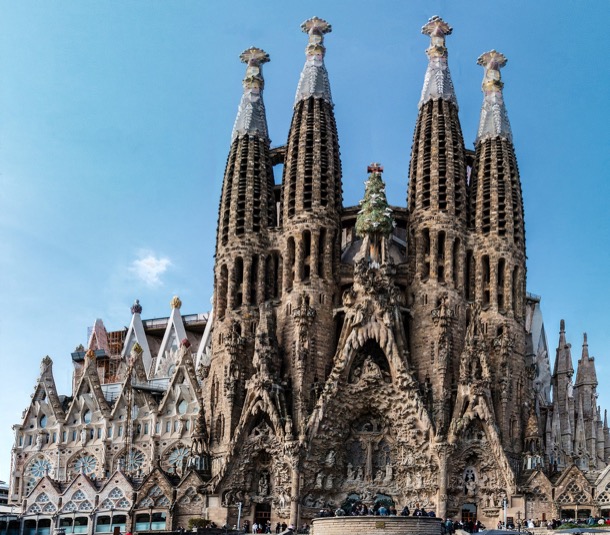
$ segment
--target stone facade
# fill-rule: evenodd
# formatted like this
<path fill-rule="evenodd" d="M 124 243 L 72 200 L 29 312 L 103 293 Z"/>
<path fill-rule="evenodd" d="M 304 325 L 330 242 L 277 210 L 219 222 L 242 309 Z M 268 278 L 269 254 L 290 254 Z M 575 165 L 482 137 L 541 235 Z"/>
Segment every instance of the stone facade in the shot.
<path fill-rule="evenodd" d="M 301 25 L 309 39 L 286 146 L 270 149 L 263 98 L 265 51 L 250 47 L 240 58 L 248 65 L 224 177 L 219 212 L 214 275 L 214 307 L 210 315 L 180 316 L 181 301 L 174 297 L 168 319 L 141 321 L 141 305 L 134 304 L 129 330 L 109 333 L 98 319 L 87 346 L 73 352 L 74 376 L 72 396 L 57 395 L 50 358 L 45 358 L 31 404 L 16 429 L 10 499 L 24 508 L 26 529 L 60 526 L 76 532 L 110 532 L 114 526 L 139 531 L 185 526 L 190 518 L 206 517 L 222 525 L 242 521 L 307 523 L 322 506 L 335 508 L 359 500 L 369 504 L 383 501 L 435 510 L 437 516 L 474 517 L 493 527 L 502 516 L 505 503 L 509 516 L 539 518 L 610 511 L 610 431 L 596 404 L 597 377 L 585 341 L 575 380 L 563 322 L 552 374 L 538 297 L 526 293 L 525 232 L 520 180 L 503 95 L 500 71 L 507 59 L 495 50 L 481 55 L 484 96 L 475 151 L 465 150 L 444 38 L 453 30 L 435 16 L 421 30 L 432 39 L 412 147 L 407 208 L 387 205 L 380 164 L 371 164 L 360 207 L 343 207 L 340 152 L 328 74 L 324 64 L 324 36 L 332 29 L 326 21 L 314 17 Z M 273 165 L 285 166 L 281 185 L 274 185 Z"/>

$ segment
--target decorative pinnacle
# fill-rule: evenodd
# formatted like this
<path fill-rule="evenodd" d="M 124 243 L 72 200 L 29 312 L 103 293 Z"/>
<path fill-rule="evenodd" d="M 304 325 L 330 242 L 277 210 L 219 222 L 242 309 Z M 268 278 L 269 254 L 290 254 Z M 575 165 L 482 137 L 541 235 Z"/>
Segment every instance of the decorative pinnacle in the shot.
<path fill-rule="evenodd" d="M 301 101 L 313 97 L 321 98 L 332 104 L 328 74 L 324 65 L 324 58 L 326 49 L 323 44 L 324 38 L 324 34 L 331 32 L 332 28 L 330 24 L 326 21 L 317 17 L 313 17 L 302 23 L 301 28 L 303 32 L 309 34 L 309 41 L 305 50 L 306 58 L 305 66 L 302 71 L 297 89 L 295 100 L 295 105 Z"/>
<path fill-rule="evenodd" d="M 182 303 L 179 297 L 178 296 L 174 296 L 171 301 L 170 304 L 171 308 L 174 309 L 180 309 L 182 305 Z"/>
<path fill-rule="evenodd" d="M 142 307 L 138 299 L 137 298 L 134 302 L 134 303 L 131 308 L 131 313 L 134 314 L 141 314 L 142 310 Z"/>
<path fill-rule="evenodd" d="M 325 53 L 325 48 L 323 44 L 324 34 L 332 32 L 332 26 L 326 21 L 317 17 L 312 17 L 301 24 L 301 30 L 309 35 L 309 42 L 305 51 L 307 56 L 320 54 L 323 57 Z"/>
<path fill-rule="evenodd" d="M 477 63 L 485 68 L 485 73 L 483 78 L 482 87 L 484 97 L 480 120 L 478 133 L 476 141 L 477 143 L 484 139 L 498 137 L 504 138 L 512 143 L 512 134 L 510 124 L 504 103 L 502 92 L 503 84 L 501 80 L 500 69 L 506 65 L 507 61 L 506 57 L 502 54 L 494 50 L 492 50 L 483 54 L 478 58 Z"/>
<path fill-rule="evenodd" d="M 239 136 L 248 135 L 257 135 L 268 140 L 268 133 L 264 103 L 262 97 L 262 92 L 264 88 L 264 79 L 262 73 L 262 64 L 269 62 L 269 55 L 263 50 L 255 47 L 251 47 L 240 54 L 240 60 L 247 64 L 246 73 L 242 83 L 243 83 L 244 92 L 239 105 L 237 115 L 233 129 L 232 140 Z"/>
<path fill-rule="evenodd" d="M 478 58 L 477 63 L 485 68 L 485 72 L 482 85 L 483 91 L 501 91 L 504 85 L 501 79 L 500 69 L 506 65 L 507 59 L 504 55 L 494 50 L 492 50 L 483 54 Z"/>
<path fill-rule="evenodd" d="M 451 102 L 457 107 L 457 101 L 448 65 L 447 58 L 448 54 L 445 45 L 445 36 L 452 34 L 452 28 L 443 20 L 437 16 L 433 16 L 422 28 L 422 33 L 430 36 L 431 40 L 430 45 L 426 51 L 429 61 L 424 80 L 424 83 L 419 104 L 419 108 L 428 101 L 441 99 Z"/>
<path fill-rule="evenodd" d="M 264 89 L 264 80 L 262 74 L 262 65 L 270 61 L 269 55 L 264 50 L 254 47 L 250 47 L 239 56 L 241 61 L 247 64 L 246 74 L 243 82 L 244 90 L 259 89 Z"/>
<path fill-rule="evenodd" d="M 422 34 L 429 35 L 431 39 L 430 47 L 426 51 L 428 57 L 447 57 L 447 50 L 445 46 L 445 36 L 450 35 L 453 30 L 444 20 L 437 16 L 433 16 L 429 20 L 422 28 Z"/>

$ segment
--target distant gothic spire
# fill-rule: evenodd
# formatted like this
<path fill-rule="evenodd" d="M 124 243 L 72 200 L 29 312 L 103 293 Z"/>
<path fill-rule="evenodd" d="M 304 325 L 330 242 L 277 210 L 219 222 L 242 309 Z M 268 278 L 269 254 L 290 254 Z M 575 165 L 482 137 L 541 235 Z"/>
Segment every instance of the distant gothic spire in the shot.
<path fill-rule="evenodd" d="M 504 85 L 501 79 L 500 69 L 506 65 L 507 59 L 504 55 L 494 50 L 492 50 L 481 55 L 478 59 L 477 63 L 485 68 L 485 72 L 482 84 L 482 89 L 484 96 L 476 142 L 489 138 L 500 137 L 505 138 L 512 143 L 512 134 L 503 98 L 502 89 Z"/>
<path fill-rule="evenodd" d="M 332 102 L 328 73 L 324 64 L 324 58 L 326 49 L 323 44 L 324 34 L 328 33 L 332 31 L 332 26 L 324 20 L 317 17 L 313 17 L 302 23 L 301 28 L 304 33 L 308 33 L 309 37 L 309 42 L 305 50 L 306 57 L 306 61 L 299 80 L 295 98 L 295 106 L 300 101 L 312 97 L 321 98 L 330 103 Z"/>
<path fill-rule="evenodd" d="M 269 55 L 262 49 L 251 47 L 243 52 L 240 56 L 241 61 L 247 64 L 246 74 L 243 80 L 244 92 L 239 105 L 237 115 L 233 129 L 232 138 L 233 140 L 237 137 L 245 135 L 256 135 L 268 141 L 268 130 L 266 118 L 265 108 L 262 96 L 264 87 L 264 81 L 262 73 L 262 65 L 269 61 Z"/>
<path fill-rule="evenodd" d="M 457 101 L 447 61 L 448 55 L 447 49 L 445 46 L 445 36 L 452 34 L 452 28 L 438 16 L 431 17 L 427 24 L 422 27 L 422 33 L 430 36 L 431 40 L 430 47 L 425 51 L 429 59 L 429 63 L 425 76 L 424 83 L 419 104 L 419 107 L 431 99 L 441 99 L 450 101 L 457 107 Z"/>

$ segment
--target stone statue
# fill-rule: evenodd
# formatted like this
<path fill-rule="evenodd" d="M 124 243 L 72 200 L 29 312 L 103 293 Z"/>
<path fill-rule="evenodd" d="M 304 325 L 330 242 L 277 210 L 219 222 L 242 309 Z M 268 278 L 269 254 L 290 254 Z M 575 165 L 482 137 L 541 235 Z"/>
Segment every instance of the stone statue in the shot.
<path fill-rule="evenodd" d="M 347 468 L 347 479 L 350 480 L 354 480 L 355 478 L 355 471 L 353 467 L 352 463 L 348 463 Z"/>
<path fill-rule="evenodd" d="M 41 451 L 43 446 L 43 438 L 42 433 L 39 433 L 36 438 L 36 449 L 37 451 Z"/>
<path fill-rule="evenodd" d="M 88 429 L 84 428 L 82 430 L 81 428 L 80 437 L 81 445 L 84 446 L 86 445 L 87 441 L 87 430 Z"/>
<path fill-rule="evenodd" d="M 322 472 L 321 472 L 317 474 L 316 479 L 315 488 L 318 489 L 322 489 L 324 484 L 324 476 Z"/>
<path fill-rule="evenodd" d="M 292 437 L 293 433 L 293 428 L 292 419 L 289 417 L 286 418 L 285 426 L 284 430 L 285 430 L 286 437 Z"/>
<path fill-rule="evenodd" d="M 471 497 L 475 495 L 476 489 L 476 484 L 474 479 L 474 475 L 470 475 L 469 477 L 467 474 L 465 484 L 466 491 L 466 494 Z"/>
<path fill-rule="evenodd" d="M 267 496 L 269 491 L 268 484 L 268 476 L 266 473 L 262 473 L 260 476 L 259 480 L 258 491 L 259 496 Z"/>
<path fill-rule="evenodd" d="M 388 482 L 393 480 L 393 468 L 392 464 L 388 461 L 386 464 L 384 481 Z"/>
<path fill-rule="evenodd" d="M 327 467 L 332 467 L 335 465 L 336 459 L 336 453 L 334 450 L 330 450 L 325 460 L 325 463 Z"/>
<path fill-rule="evenodd" d="M 363 480 L 363 470 L 362 466 L 359 466 L 357 470 L 356 480 L 361 481 Z"/>

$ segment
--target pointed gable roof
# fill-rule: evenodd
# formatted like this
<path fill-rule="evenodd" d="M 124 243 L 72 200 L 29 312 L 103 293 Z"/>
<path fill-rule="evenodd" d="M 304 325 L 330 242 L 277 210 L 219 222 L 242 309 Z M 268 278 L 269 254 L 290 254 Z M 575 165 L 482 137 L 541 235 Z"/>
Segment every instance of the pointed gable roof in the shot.
<path fill-rule="evenodd" d="M 201 371 L 202 367 L 210 366 L 212 336 L 214 323 L 214 308 L 212 307 L 207 319 L 206 325 L 201 342 L 200 342 L 196 356 L 195 363 L 196 370 Z"/>
<path fill-rule="evenodd" d="M 136 343 L 142 348 L 142 363 L 147 374 L 151 372 L 152 357 L 141 317 L 142 307 L 137 298 L 131 308 L 132 318 L 126 335 L 121 357 L 125 358 L 130 354 L 132 349 Z"/>
<path fill-rule="evenodd" d="M 127 390 L 133 388 L 134 385 L 147 385 L 147 377 L 143 362 L 143 352 L 141 347 L 137 343 L 132 346 L 129 358 L 130 360 L 127 372 L 123 381 L 120 393 L 115 402 L 112 409 L 112 417 L 114 418 L 121 410 L 127 406 Z M 156 410 L 157 403 L 152 394 L 146 390 L 138 391 L 134 399 L 141 407 L 142 401 L 152 410 Z"/>
<path fill-rule="evenodd" d="M 35 387 L 30 406 L 25 413 L 22 422 L 25 423 L 31 417 L 33 408 L 37 405 L 40 406 L 44 404 L 49 407 L 50 411 L 58 421 L 63 421 L 65 417 L 64 409 L 58 395 L 54 379 L 52 367 L 53 363 L 52 359 L 47 355 L 42 359 L 40 369 L 40 375 Z"/>
<path fill-rule="evenodd" d="M 87 348 L 94 351 L 97 350 L 102 350 L 108 355 L 110 354 L 108 341 L 108 337 L 107 332 L 102 320 L 98 318 L 95 322 L 92 328 L 90 336 L 88 342 Z"/>
<path fill-rule="evenodd" d="M 67 413 L 68 418 L 76 410 L 80 410 L 79 404 L 81 403 L 84 396 L 88 396 L 88 398 L 95 407 L 101 411 L 102 415 L 106 417 L 110 415 L 110 408 L 101 388 L 100 382 L 95 363 L 95 352 L 90 348 L 86 353 L 84 369 L 74 393 L 74 396 Z"/>
<path fill-rule="evenodd" d="M 191 400 L 195 399 L 198 400 L 201 398 L 201 391 L 190 349 L 190 342 L 186 339 L 182 340 L 176 361 L 176 368 L 171 378 L 166 392 L 159 406 L 159 411 L 163 411 L 170 400 L 177 402 L 180 397 Z"/>
<path fill-rule="evenodd" d="M 155 361 L 153 376 L 160 378 L 165 378 L 171 376 L 171 369 L 175 362 L 175 358 L 180 342 L 187 338 L 180 310 L 182 302 L 176 295 L 170 303 L 172 309 L 159 351 Z"/>

